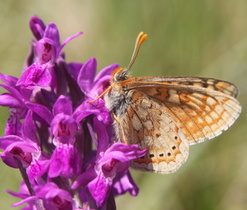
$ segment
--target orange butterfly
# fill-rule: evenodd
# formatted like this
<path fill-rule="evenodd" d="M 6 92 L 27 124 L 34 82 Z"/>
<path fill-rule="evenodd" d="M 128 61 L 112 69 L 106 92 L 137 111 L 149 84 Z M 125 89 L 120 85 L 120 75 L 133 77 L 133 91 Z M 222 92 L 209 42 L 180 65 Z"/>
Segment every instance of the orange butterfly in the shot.
<path fill-rule="evenodd" d="M 229 82 L 210 78 L 196 77 L 145 77 L 129 78 L 128 73 L 138 54 L 141 45 L 148 36 L 142 32 L 137 37 L 134 51 L 128 68 L 119 68 L 114 71 L 112 75 L 111 85 L 100 97 L 104 95 L 106 106 L 112 114 L 115 120 L 114 127 L 116 139 L 127 144 L 138 144 L 141 149 L 148 149 L 147 154 L 141 158 L 133 160 L 131 164 L 136 169 L 164 174 L 170 173 L 176 171 L 187 159 L 189 152 L 189 146 L 217 136 L 230 127 L 238 117 L 241 111 L 241 106 L 236 98 L 238 91 L 235 85 Z"/>

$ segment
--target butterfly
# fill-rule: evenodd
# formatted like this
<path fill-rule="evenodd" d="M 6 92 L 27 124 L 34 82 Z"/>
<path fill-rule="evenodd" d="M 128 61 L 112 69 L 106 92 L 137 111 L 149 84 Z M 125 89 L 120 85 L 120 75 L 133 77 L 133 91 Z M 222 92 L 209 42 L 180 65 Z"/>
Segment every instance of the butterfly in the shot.
<path fill-rule="evenodd" d="M 189 146 L 195 144 L 211 139 L 219 135 L 233 124 L 238 117 L 241 111 L 241 106 L 237 99 L 238 90 L 236 86 L 229 82 L 210 78 L 198 77 L 167 77 L 163 76 L 145 77 L 139 77 L 133 78 L 129 77 L 128 72 L 137 57 L 140 47 L 147 37 L 142 31 L 137 38 L 131 61 L 127 68 L 119 68 L 113 71 L 110 85 L 107 90 L 103 93 L 106 106 L 114 118 L 114 131 L 116 139 L 129 145 L 138 144 L 141 149 L 148 149 L 146 156 L 132 160 L 131 166 L 136 169 L 163 174 L 174 172 L 187 160 L 189 153 Z"/>

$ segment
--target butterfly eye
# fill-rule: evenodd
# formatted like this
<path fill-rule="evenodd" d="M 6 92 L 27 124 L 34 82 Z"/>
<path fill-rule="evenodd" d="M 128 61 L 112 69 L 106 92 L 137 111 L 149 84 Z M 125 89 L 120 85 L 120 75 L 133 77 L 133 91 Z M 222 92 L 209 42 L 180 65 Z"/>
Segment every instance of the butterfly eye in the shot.
<path fill-rule="evenodd" d="M 114 74 L 113 78 L 114 82 L 117 82 L 126 80 L 128 77 L 127 71 L 129 70 L 125 69 L 122 68 Z"/>

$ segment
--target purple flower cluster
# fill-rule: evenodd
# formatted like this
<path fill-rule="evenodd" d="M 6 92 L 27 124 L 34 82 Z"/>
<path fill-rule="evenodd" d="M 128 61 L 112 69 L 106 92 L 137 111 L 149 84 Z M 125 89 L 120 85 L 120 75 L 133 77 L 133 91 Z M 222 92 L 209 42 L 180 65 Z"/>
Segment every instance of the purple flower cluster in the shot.
<path fill-rule="evenodd" d="M 18 193 L 8 191 L 11 195 L 23 199 L 11 206 L 27 205 L 22 209 L 51 209 L 55 210 L 62 209 L 66 210 L 75 209 L 116 209 L 114 197 L 128 192 L 135 197 L 138 193 L 138 189 L 128 171 L 130 160 L 143 156 L 146 151 L 139 149 L 137 145 L 128 145 L 114 141 L 111 116 L 104 104 L 104 100 L 100 98 L 91 104 L 87 102 L 96 98 L 108 87 L 111 73 L 119 65 L 115 64 L 105 67 L 96 77 L 97 65 L 96 59 L 92 58 L 84 63 L 67 63 L 62 49 L 70 41 L 83 33 L 78 33 L 68 38 L 61 44 L 57 27 L 54 23 L 44 24 L 42 20 L 35 16 L 30 19 L 30 27 L 34 37 L 31 43 L 30 52 L 26 60 L 22 75 L 18 78 L 0 73 L 0 78 L 4 84 L 0 84 L 8 93 L 0 94 L 0 105 L 8 107 L 9 117 L 6 123 L 5 134 L 0 140 L 1 157 L 4 163 L 11 167 L 20 169 L 23 180 Z"/>

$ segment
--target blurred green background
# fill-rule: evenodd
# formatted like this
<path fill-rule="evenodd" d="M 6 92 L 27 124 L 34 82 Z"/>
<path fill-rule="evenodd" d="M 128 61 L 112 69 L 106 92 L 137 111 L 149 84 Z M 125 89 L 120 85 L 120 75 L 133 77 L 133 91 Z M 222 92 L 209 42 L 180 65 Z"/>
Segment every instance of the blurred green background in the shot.
<path fill-rule="evenodd" d="M 99 69 L 116 62 L 123 66 L 127 66 L 133 49 L 134 42 L 138 33 L 142 30 L 149 35 L 132 70 L 132 76 L 163 75 L 169 76 L 178 75 L 188 75 L 213 77 L 230 81 L 234 83 L 239 87 L 240 93 L 239 99 L 243 107 L 242 115 L 233 126 L 216 139 L 191 147 L 189 159 L 180 170 L 173 174 L 161 175 L 145 173 L 131 170 L 132 174 L 140 189 L 138 197 L 132 197 L 127 194 L 117 198 L 117 207 L 121 210 L 151 209 L 160 210 L 192 210 L 196 209 L 205 210 L 241 210 L 247 208 L 247 150 L 246 127 L 247 117 L 246 113 L 247 99 L 247 0 L 186 0 L 174 0 L 152 1 L 148 0 L 136 1 L 131 0 L 119 1 L 73 0 L 55 1 L 9 0 L 0 2 L 0 64 L 2 73 L 19 76 L 21 72 L 23 63 L 29 48 L 29 42 L 32 36 L 29 29 L 28 22 L 31 15 L 38 15 L 46 23 L 55 22 L 60 30 L 61 40 L 82 30 L 84 35 L 74 40 L 65 47 L 67 61 L 73 61 L 84 62 L 93 56 L 97 58 Z M 11 209 L 11 203 L 19 201 L 5 193 L 5 189 L 17 191 L 21 178 L 17 170 L 9 168 L 0 162 L 0 209 Z M 0 135 L 3 135 L 4 125 L 7 115 L 7 109 L 0 108 Z"/>

